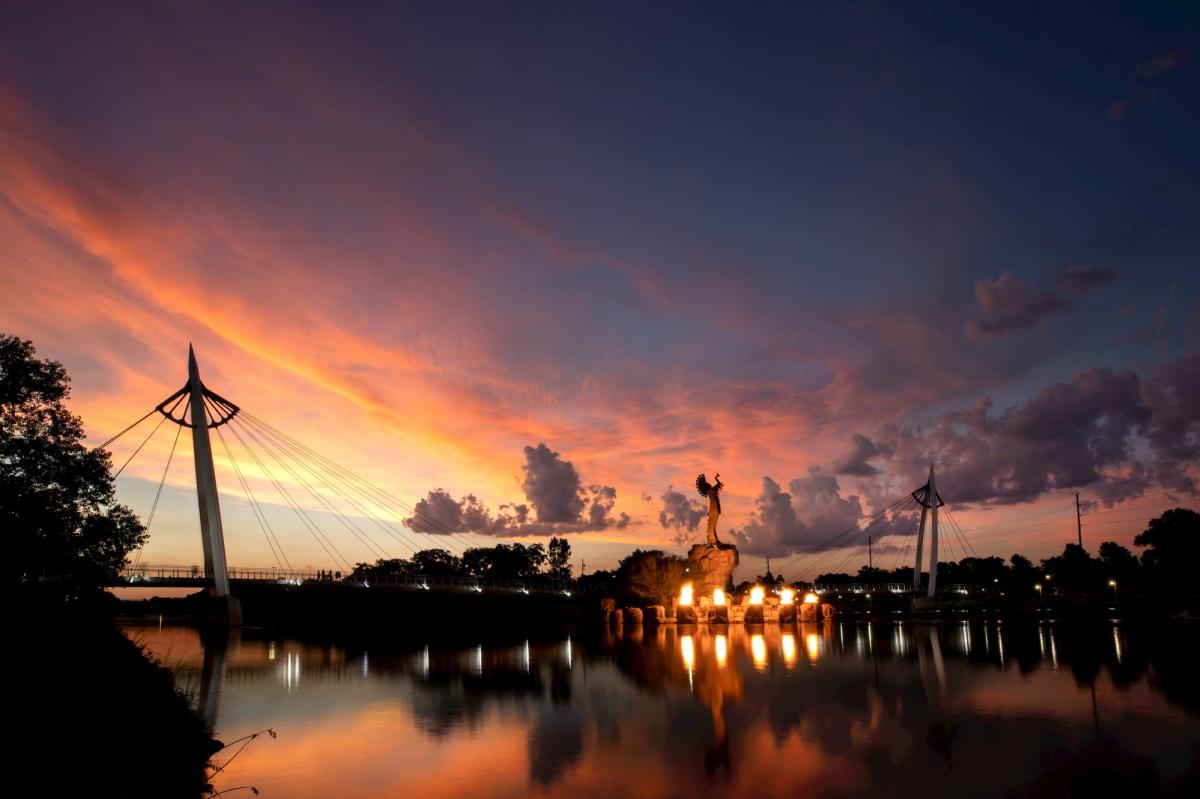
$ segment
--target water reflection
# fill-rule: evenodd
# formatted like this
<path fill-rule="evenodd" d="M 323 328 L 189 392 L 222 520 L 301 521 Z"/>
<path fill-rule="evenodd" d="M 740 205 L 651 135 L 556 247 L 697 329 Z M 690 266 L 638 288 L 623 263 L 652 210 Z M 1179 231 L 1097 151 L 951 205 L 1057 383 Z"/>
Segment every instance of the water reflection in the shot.
<path fill-rule="evenodd" d="M 140 628 L 136 632 L 179 676 L 222 737 L 231 738 L 269 726 L 279 731 L 280 739 L 257 744 L 220 777 L 231 785 L 253 783 L 267 796 L 524 796 L 535 790 L 551 796 L 605 795 L 682 796 L 716 792 L 759 796 L 897 792 L 899 786 L 936 783 L 944 794 L 1066 793 L 1103 770 L 1105 787 L 1182 790 L 1200 771 L 1200 703 L 1192 673 L 1200 661 L 1197 631 L 1182 624 L 1163 629 L 1118 626 L 1082 629 L 1053 624 L 1021 626 L 968 623 L 821 624 L 628 629 L 616 634 L 447 645 L 420 641 L 411 646 L 375 641 L 368 647 L 278 639 L 253 633 L 201 637 L 190 628 Z"/>

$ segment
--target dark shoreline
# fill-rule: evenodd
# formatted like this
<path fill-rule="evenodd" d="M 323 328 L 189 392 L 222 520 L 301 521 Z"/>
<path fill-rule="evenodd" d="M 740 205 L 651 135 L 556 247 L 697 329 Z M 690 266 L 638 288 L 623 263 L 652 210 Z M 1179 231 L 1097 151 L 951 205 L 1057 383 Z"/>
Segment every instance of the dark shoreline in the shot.
<path fill-rule="evenodd" d="M 31 614 L 16 622 L 16 649 L 22 654 L 5 670 L 4 699 L 10 716 L 0 740 L 6 769 L 37 784 L 39 795 L 64 796 L 190 798 L 205 795 L 209 759 L 222 746 L 212 738 L 202 717 L 176 687 L 172 672 L 150 657 L 141 646 L 120 631 L 108 615 L 92 610 Z"/>

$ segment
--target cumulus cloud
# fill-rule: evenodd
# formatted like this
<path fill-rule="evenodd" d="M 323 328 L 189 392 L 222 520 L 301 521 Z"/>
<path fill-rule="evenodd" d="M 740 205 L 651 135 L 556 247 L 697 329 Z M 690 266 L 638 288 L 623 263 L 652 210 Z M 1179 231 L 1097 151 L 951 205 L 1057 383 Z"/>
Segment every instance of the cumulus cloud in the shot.
<path fill-rule="evenodd" d="M 546 523 L 569 522 L 577 521 L 584 509 L 585 503 L 579 475 L 572 463 L 563 459 L 559 453 L 548 448 L 543 442 L 534 447 L 526 446 L 524 450 L 525 458 L 523 488 L 526 496 L 536 511 L 538 521 Z"/>
<path fill-rule="evenodd" d="M 948 411 L 923 426 L 885 425 L 872 440 L 886 462 L 890 478 L 904 485 L 921 485 L 930 460 L 938 465 L 940 493 L 950 502 L 1018 503 L 1031 500 L 1050 490 L 1088 487 L 1107 505 L 1140 495 L 1155 483 L 1176 491 L 1196 493 L 1195 467 L 1200 460 L 1200 407 L 1194 399 L 1200 395 L 1200 355 L 1190 355 L 1162 366 L 1145 382 L 1132 370 L 1094 369 L 1078 373 L 1069 381 L 1044 387 L 1028 402 L 997 413 L 991 400 L 983 400 L 968 409 Z"/>
<path fill-rule="evenodd" d="M 1032 326 L 1052 315 L 1070 310 L 1071 304 L 1057 292 L 1039 292 L 1028 282 L 1017 279 L 1012 272 L 1004 272 L 994 281 L 983 279 L 977 281 L 974 289 L 976 301 L 973 318 L 967 320 L 965 327 L 966 333 L 977 336 L 999 336 Z"/>
<path fill-rule="evenodd" d="M 404 522 L 414 530 L 436 534 L 471 532 L 488 535 L 516 537 L 627 528 L 633 519 L 626 513 L 613 516 L 618 491 L 612 486 L 590 485 L 585 488 L 576 467 L 541 442 L 524 448 L 525 461 L 523 487 L 526 503 L 500 505 L 495 512 L 490 511 L 472 493 L 457 499 L 441 488 L 431 491 L 415 504 L 415 513 Z"/>
<path fill-rule="evenodd" d="M 662 528 L 675 532 L 673 538 L 677 543 L 684 543 L 691 539 L 689 533 L 694 533 L 707 513 L 707 508 L 703 503 L 682 492 L 675 490 L 672 485 L 668 487 L 661 497 L 662 506 L 658 518 Z"/>
<path fill-rule="evenodd" d="M 813 467 L 806 476 L 793 479 L 785 492 L 777 482 L 768 476 L 763 477 L 761 490 L 755 501 L 755 510 L 750 519 L 741 529 L 730 534 L 739 547 L 748 554 L 764 556 L 778 556 L 798 552 L 820 551 L 834 537 L 858 524 L 863 515 L 859 497 L 854 495 L 842 497 L 836 476 Z M 844 541 L 834 545 L 844 545 Z"/>

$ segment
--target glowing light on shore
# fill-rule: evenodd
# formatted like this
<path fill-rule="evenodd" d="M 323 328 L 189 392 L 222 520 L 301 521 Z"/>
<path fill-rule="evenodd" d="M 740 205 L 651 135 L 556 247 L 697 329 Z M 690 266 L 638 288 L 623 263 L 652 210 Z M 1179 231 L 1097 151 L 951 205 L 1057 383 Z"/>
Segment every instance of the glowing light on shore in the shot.
<path fill-rule="evenodd" d="M 804 604 L 817 604 L 821 601 L 817 594 L 810 592 L 805 595 L 804 600 L 803 599 Z"/>
<path fill-rule="evenodd" d="M 749 602 L 750 605 L 763 605 L 765 593 L 761 586 L 755 586 L 751 588 Z"/>
<path fill-rule="evenodd" d="M 780 605 L 790 605 L 794 604 L 795 594 L 795 590 L 788 588 L 783 588 L 780 593 Z"/>
<path fill-rule="evenodd" d="M 753 662 L 756 668 L 763 669 L 767 664 L 767 651 L 765 641 L 763 635 L 759 634 L 754 634 L 751 639 L 751 649 Z"/>
<path fill-rule="evenodd" d="M 689 606 L 693 604 L 693 586 L 690 582 L 683 585 L 680 592 L 679 605 L 684 606 Z"/>
<path fill-rule="evenodd" d="M 724 606 L 726 603 L 726 599 L 724 591 L 720 588 L 715 588 L 713 594 L 713 606 Z"/>

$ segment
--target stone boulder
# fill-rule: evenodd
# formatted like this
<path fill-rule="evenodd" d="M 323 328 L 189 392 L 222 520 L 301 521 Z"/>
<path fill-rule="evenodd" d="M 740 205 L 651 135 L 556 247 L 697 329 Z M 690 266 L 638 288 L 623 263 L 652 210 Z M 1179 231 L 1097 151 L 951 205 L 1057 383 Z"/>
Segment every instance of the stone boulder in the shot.
<path fill-rule="evenodd" d="M 676 619 L 678 624 L 695 624 L 697 620 L 696 608 L 693 605 L 681 606 L 676 607 Z"/>
<path fill-rule="evenodd" d="M 836 614 L 836 609 L 834 605 L 827 603 L 821 605 L 821 611 L 824 619 L 832 619 Z"/>
<path fill-rule="evenodd" d="M 635 607 L 629 607 L 625 609 L 625 616 L 628 622 L 632 625 L 641 625 L 643 622 L 643 612 L 641 608 Z"/>
<path fill-rule="evenodd" d="M 647 622 L 657 625 L 662 624 L 666 621 L 666 611 L 663 605 L 654 605 L 647 608 Z"/>
<path fill-rule="evenodd" d="M 819 605 L 812 603 L 806 603 L 799 606 L 799 620 L 802 622 L 814 622 L 818 620 Z"/>
<path fill-rule="evenodd" d="M 619 627 L 623 626 L 624 618 L 622 610 L 618 608 L 612 612 L 611 618 L 613 626 Z"/>
<path fill-rule="evenodd" d="M 608 626 L 611 622 L 612 613 L 616 608 L 616 601 L 611 598 L 605 598 L 600 601 L 601 617 L 602 621 L 605 626 Z"/>
<path fill-rule="evenodd" d="M 690 549 L 687 561 L 687 578 L 692 582 L 694 594 L 697 598 L 711 598 L 714 589 L 727 587 L 730 583 L 733 572 L 739 562 L 739 554 L 736 546 L 725 544 L 710 546 L 703 544 L 697 544 Z"/>

